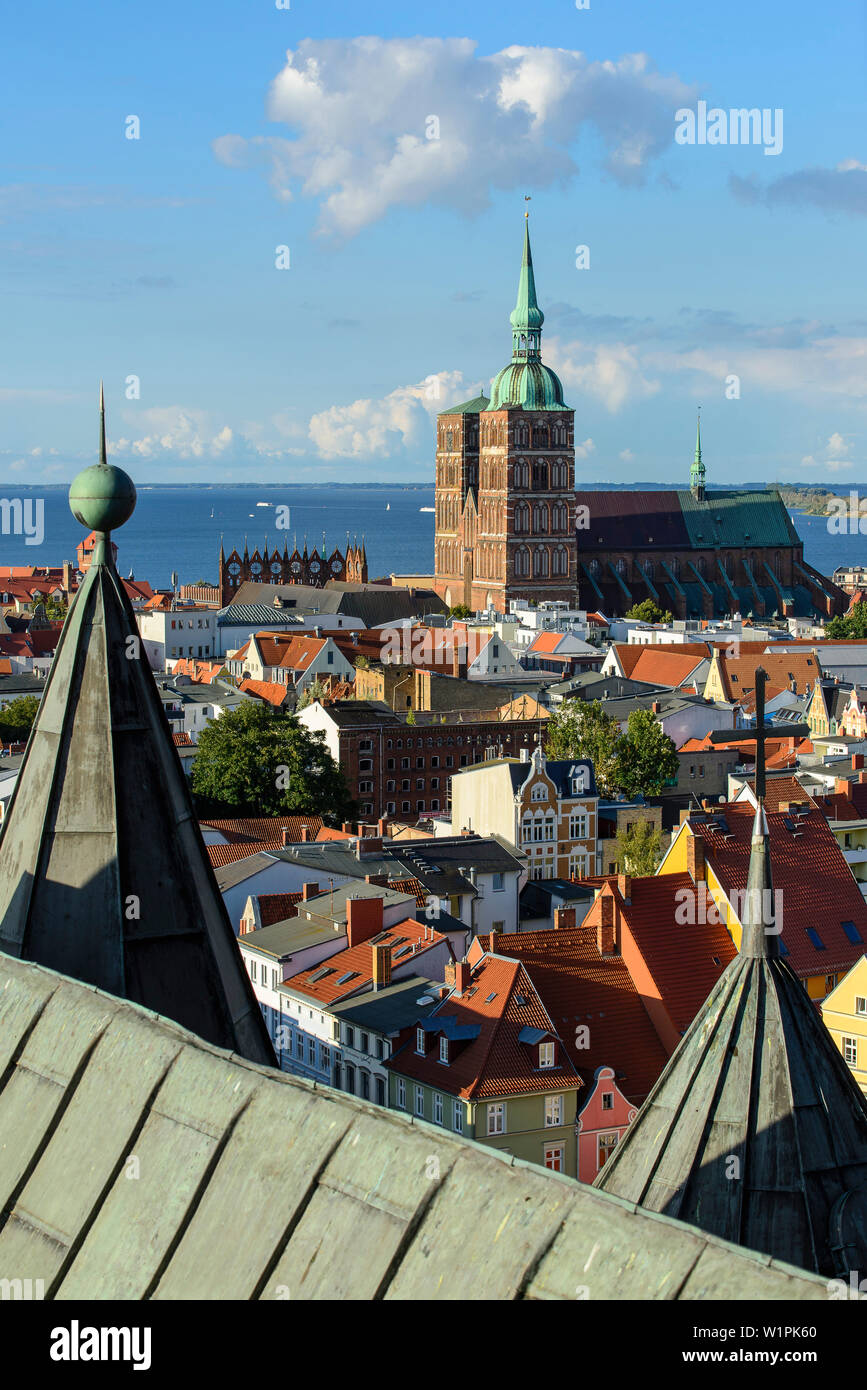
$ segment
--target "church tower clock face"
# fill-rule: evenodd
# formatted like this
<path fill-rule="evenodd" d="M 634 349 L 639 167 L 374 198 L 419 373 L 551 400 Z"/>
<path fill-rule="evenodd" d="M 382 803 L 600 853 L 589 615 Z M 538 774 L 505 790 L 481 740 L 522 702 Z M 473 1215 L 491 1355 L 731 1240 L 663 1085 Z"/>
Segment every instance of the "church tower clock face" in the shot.
<path fill-rule="evenodd" d="M 300 573 L 301 569 L 301 565 L 299 561 L 292 561 L 291 568 L 292 573 L 296 575 Z"/>

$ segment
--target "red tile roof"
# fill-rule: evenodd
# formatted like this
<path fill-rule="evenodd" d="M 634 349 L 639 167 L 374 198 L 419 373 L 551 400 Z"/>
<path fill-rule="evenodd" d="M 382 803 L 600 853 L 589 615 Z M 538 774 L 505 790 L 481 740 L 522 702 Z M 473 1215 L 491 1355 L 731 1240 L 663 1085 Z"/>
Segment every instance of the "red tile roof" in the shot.
<path fill-rule="evenodd" d="M 307 827 L 309 840 L 313 840 L 323 827 L 322 818 L 317 814 L 268 817 L 213 818 L 202 819 L 201 825 L 217 831 L 231 844 L 243 843 L 252 844 L 261 848 L 280 848 L 283 844 L 282 830 L 286 827 L 288 843 L 300 843 L 302 839 L 302 828 Z"/>
<path fill-rule="evenodd" d="M 176 747 L 189 747 L 194 746 L 189 733 L 182 731 L 180 732 L 173 732 L 172 737 Z"/>
<path fill-rule="evenodd" d="M 187 675 L 193 683 L 211 684 L 225 667 L 223 662 L 210 662 L 193 658 L 178 658 L 174 663 L 172 669 L 172 675 Z"/>
<path fill-rule="evenodd" d="M 794 777 L 776 777 L 766 780 L 765 807 L 767 812 L 778 812 L 782 802 L 798 802 L 810 805 L 816 805 L 816 801 Z M 755 795 L 755 778 L 748 778 L 745 783 Z"/>
<path fill-rule="evenodd" d="M 702 661 L 707 659 L 707 652 L 693 653 L 683 653 L 666 646 L 647 646 L 639 648 L 640 656 L 633 666 L 630 677 L 634 680 L 675 689 L 684 684 L 693 674 Z"/>
<path fill-rule="evenodd" d="M 678 909 L 684 903 L 683 890 L 695 891 L 690 875 L 683 873 L 630 879 L 630 902 L 621 906 L 627 926 L 658 989 L 663 1003 L 676 1030 L 683 1034 L 705 1003 L 718 978 L 737 952 L 725 924 L 711 922 L 683 925 L 677 922 Z"/>
<path fill-rule="evenodd" d="M 739 702 L 747 709 L 753 709 L 755 701 L 755 674 L 757 667 L 762 666 L 768 673 L 767 699 L 790 688 L 794 679 L 797 694 L 807 693 L 813 688 L 816 678 L 822 674 L 819 658 L 814 651 L 799 651 L 777 655 L 771 650 L 745 655 L 743 643 L 738 658 L 728 657 L 720 651 L 718 659 L 724 693 L 727 700 Z"/>
<path fill-rule="evenodd" d="M 424 909 L 427 905 L 429 894 L 427 890 L 417 877 L 408 877 L 397 879 L 390 879 L 388 884 L 389 888 L 397 892 L 415 896 L 418 908 Z"/>
<path fill-rule="evenodd" d="M 297 915 L 297 904 L 302 901 L 304 895 L 300 892 L 286 893 L 260 894 L 256 898 L 261 926 L 266 927 L 280 921 L 284 921 Z"/>
<path fill-rule="evenodd" d="M 633 1103 L 641 1104 L 669 1060 L 622 957 L 601 957 L 595 928 L 586 926 L 517 933 L 497 937 L 498 951 L 522 961 L 576 1069 L 589 1084 L 598 1066 L 609 1065 L 615 1069 L 619 1086 Z M 590 1048 L 576 1047 L 578 1026 L 588 1025 Z M 488 948 L 489 937 L 478 938 L 482 949 Z"/>
<path fill-rule="evenodd" d="M 243 844 L 205 845 L 213 869 L 221 868 L 244 859 L 255 856 L 264 847 L 249 843 Z"/>
<path fill-rule="evenodd" d="M 710 656 L 709 644 L 702 642 L 665 644 L 664 648 L 636 643 L 632 644 L 614 643 L 613 647 L 625 678 L 632 678 L 633 671 L 645 652 L 649 650 L 660 650 L 667 653 L 694 657 L 694 665 Z"/>
<path fill-rule="evenodd" d="M 867 905 L 825 817 L 819 809 L 812 809 L 806 816 L 797 817 L 797 836 L 786 827 L 784 814 L 768 812 L 773 888 L 782 894 L 782 939 L 789 953 L 787 961 L 799 976 L 833 973 L 846 970 L 867 951 Z M 729 833 L 692 818 L 687 824 L 704 839 L 706 857 L 727 896 L 746 890 L 754 809 L 748 802 L 722 804 L 716 814 L 724 817 Z M 840 923 L 851 920 L 863 938 L 861 945 L 849 941 Z M 807 929 L 816 929 L 826 949 L 818 949 L 807 935 Z"/>
<path fill-rule="evenodd" d="M 432 940 L 430 927 L 411 919 L 406 920 L 384 929 L 377 937 L 329 956 L 326 960 L 286 979 L 284 985 L 324 1004 L 331 1004 L 372 988 L 373 944 L 391 947 L 392 967 L 423 960 L 427 953 L 447 939 L 434 931 Z M 402 951 L 408 945 L 415 949 L 398 957 L 396 953 Z M 418 972 L 424 974 L 423 964 Z"/>
<path fill-rule="evenodd" d="M 339 830 L 329 827 L 322 827 L 315 837 L 317 842 L 336 841 L 344 841 L 354 840 L 358 838 L 356 834 Z"/>
<path fill-rule="evenodd" d="M 557 648 L 563 640 L 564 634 L 552 631 L 543 631 L 538 634 L 528 649 L 528 654 L 552 654 L 556 652 Z"/>
<path fill-rule="evenodd" d="M 254 696 L 273 707 L 278 708 L 282 707 L 285 703 L 289 694 L 289 687 L 280 683 L 263 681 L 247 678 L 242 681 L 239 688 L 241 692 Z"/>

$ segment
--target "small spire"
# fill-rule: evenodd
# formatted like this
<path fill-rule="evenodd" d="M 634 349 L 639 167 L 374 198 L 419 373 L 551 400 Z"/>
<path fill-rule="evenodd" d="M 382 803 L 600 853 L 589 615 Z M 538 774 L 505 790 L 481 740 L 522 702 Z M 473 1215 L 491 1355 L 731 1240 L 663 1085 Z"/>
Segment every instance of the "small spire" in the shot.
<path fill-rule="evenodd" d="M 516 304 L 510 319 L 513 331 L 513 359 L 522 361 L 539 357 L 541 330 L 545 315 L 538 306 L 529 233 L 529 211 L 525 216 L 523 253 Z"/>
<path fill-rule="evenodd" d="M 701 408 L 699 405 L 698 410 L 696 444 L 694 459 L 691 470 L 690 481 L 690 488 L 696 500 L 703 501 L 705 496 L 705 481 L 706 471 L 702 459 L 700 428 L 700 412 Z"/>
<path fill-rule="evenodd" d="M 751 837 L 751 848 L 745 904 L 742 923 L 741 955 L 749 958 L 766 959 L 779 957 L 779 926 L 775 920 L 768 823 L 764 805 L 766 785 L 765 750 L 765 693 L 767 674 L 764 668 L 758 666 L 755 673 L 756 717 L 756 744 L 755 785 L 757 802 Z"/>
<path fill-rule="evenodd" d="M 700 434 L 700 416 L 701 406 L 697 407 L 697 430 L 696 447 L 694 459 L 695 464 L 702 465 L 701 441 Z"/>
<path fill-rule="evenodd" d="M 100 384 L 99 406 L 100 416 L 99 464 L 107 467 L 106 435 L 105 428 L 105 407 L 103 382 L 101 379 Z"/>

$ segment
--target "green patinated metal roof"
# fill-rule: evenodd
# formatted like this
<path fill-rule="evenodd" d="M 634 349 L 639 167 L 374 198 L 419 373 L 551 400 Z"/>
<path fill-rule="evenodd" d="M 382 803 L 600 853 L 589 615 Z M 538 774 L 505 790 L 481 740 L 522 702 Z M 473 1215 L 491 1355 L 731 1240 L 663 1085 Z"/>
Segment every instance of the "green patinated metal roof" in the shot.
<path fill-rule="evenodd" d="M 785 908 L 773 896 L 767 819 L 764 810 L 764 737 L 757 748 L 757 807 L 753 831 L 740 952 L 723 973 L 618 1147 L 596 1180 L 596 1187 L 646 1208 L 693 1223 L 706 1231 L 823 1275 L 843 1278 L 867 1265 L 867 1102 L 802 984 L 780 954 L 778 921 Z M 757 671 L 757 729 L 764 729 L 764 672 Z"/>
<path fill-rule="evenodd" d="M 445 415 L 466 414 L 477 414 L 485 410 L 488 406 L 489 402 L 489 398 L 482 394 L 471 400 L 455 406 L 440 413 Z"/>
<path fill-rule="evenodd" d="M 529 224 L 525 217 L 524 245 L 516 306 L 511 315 L 513 346 L 512 361 L 498 373 L 492 384 L 490 401 L 486 408 L 490 411 L 513 408 L 531 411 L 566 411 L 570 408 L 564 404 L 562 385 L 558 376 L 541 361 L 541 332 L 544 315 L 537 301 L 529 234 Z"/>
<path fill-rule="evenodd" d="M 68 613 L 0 837 L 0 951 L 39 963 L 142 1004 L 185 1025 L 213 1043 L 234 1048 L 253 1060 L 273 1063 L 274 1055 L 260 1010 L 243 966 L 195 817 L 187 785 L 128 597 L 113 563 L 109 532 L 98 531 L 93 560 Z M 126 474 L 105 464 L 103 423 L 102 463 L 80 474 L 71 492 L 71 505 L 83 523 L 122 524 L 135 505 L 135 489 Z"/>
<path fill-rule="evenodd" d="M 680 490 L 677 494 L 691 546 L 698 548 L 788 547 L 801 544 L 780 494 L 775 488 L 763 491 L 706 492 L 704 501 L 697 500 L 689 490 Z"/>
<path fill-rule="evenodd" d="M 238 1058 L 135 1006 L 26 962 L 0 956 L 0 1271 L 43 1280 L 45 1299 L 298 1300 L 608 1300 L 826 1300 L 825 1282 L 578 1183 L 402 1115 Z"/>

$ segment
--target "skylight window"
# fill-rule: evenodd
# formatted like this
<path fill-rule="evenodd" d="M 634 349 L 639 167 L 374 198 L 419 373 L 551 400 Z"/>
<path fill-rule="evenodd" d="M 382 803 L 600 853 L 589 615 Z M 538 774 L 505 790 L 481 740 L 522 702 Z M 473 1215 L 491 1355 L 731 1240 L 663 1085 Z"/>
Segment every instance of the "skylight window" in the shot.
<path fill-rule="evenodd" d="M 359 972 L 352 971 L 348 971 L 337 979 L 336 984 L 341 985 L 353 979 L 358 977 Z"/>
<path fill-rule="evenodd" d="M 334 973 L 333 969 L 329 967 L 324 967 L 314 972 L 314 973 L 310 978 L 310 982 L 316 982 Z"/>
<path fill-rule="evenodd" d="M 493 1002 L 497 996 L 496 997 L 496 992 L 492 992 L 492 993 L 488 995 L 485 1001 L 488 1004 Z"/>
<path fill-rule="evenodd" d="M 825 950 L 826 946 L 819 935 L 818 931 L 814 928 L 806 928 L 806 934 L 811 942 L 817 950 Z"/>
<path fill-rule="evenodd" d="M 864 940 L 854 922 L 846 920 L 841 922 L 841 926 L 849 941 L 854 944 L 860 943 Z"/>

